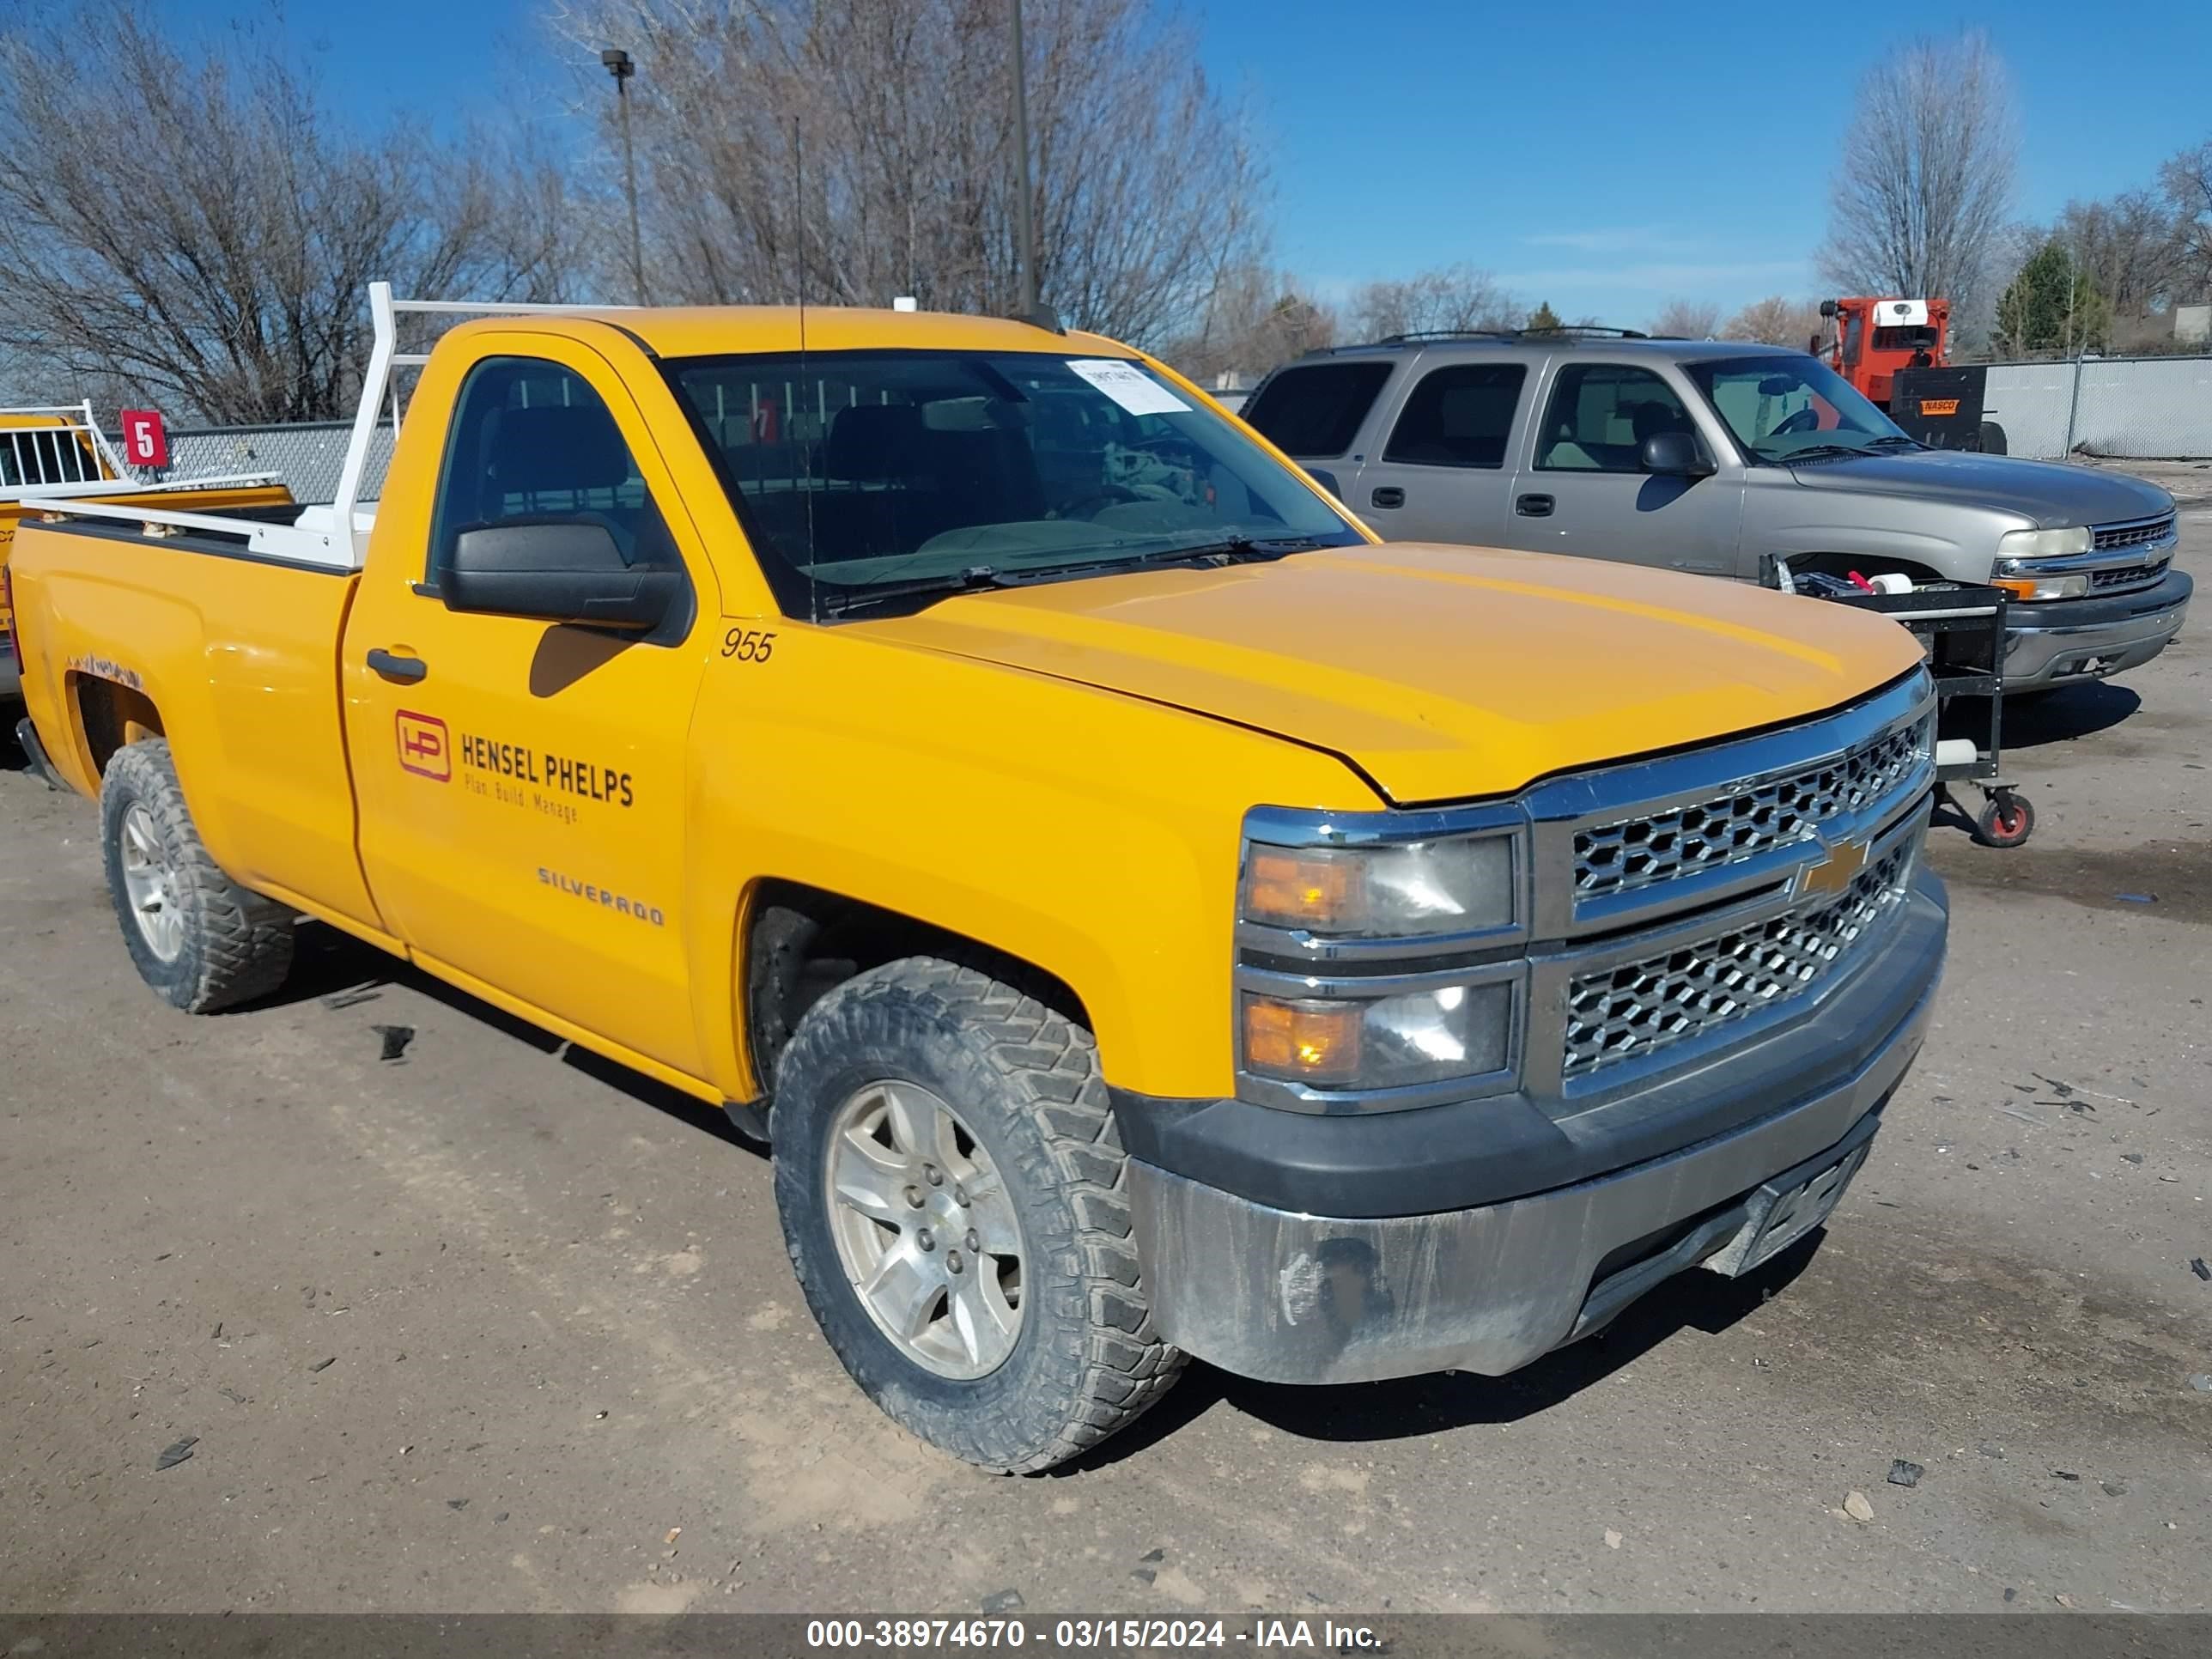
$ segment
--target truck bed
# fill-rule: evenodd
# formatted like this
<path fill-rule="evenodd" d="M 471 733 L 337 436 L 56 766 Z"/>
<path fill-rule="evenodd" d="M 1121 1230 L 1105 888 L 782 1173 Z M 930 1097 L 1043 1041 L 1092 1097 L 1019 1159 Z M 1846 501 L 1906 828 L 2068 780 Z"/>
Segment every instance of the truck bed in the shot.
<path fill-rule="evenodd" d="M 236 879 L 306 909 L 372 924 L 374 913 L 355 853 L 355 811 L 343 729 L 338 649 L 356 579 L 347 567 L 287 556 L 284 542 L 256 541 L 264 526 L 241 515 L 156 539 L 127 512 L 119 519 L 80 508 L 62 522 L 25 524 L 17 535 L 11 568 L 25 699 L 57 770 L 76 789 L 96 796 L 104 764 L 141 710 L 170 741 L 178 773 L 210 853 Z"/>

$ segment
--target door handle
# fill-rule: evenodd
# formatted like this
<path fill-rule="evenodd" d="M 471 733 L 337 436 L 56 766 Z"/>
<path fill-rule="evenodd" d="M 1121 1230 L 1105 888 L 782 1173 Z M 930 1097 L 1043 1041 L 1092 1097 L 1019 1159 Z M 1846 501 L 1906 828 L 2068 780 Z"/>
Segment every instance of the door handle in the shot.
<path fill-rule="evenodd" d="M 1518 515 L 1531 517 L 1543 517 L 1551 515 L 1554 507 L 1554 497 L 1548 494 L 1525 494 L 1516 497 L 1514 508 Z"/>
<path fill-rule="evenodd" d="M 1370 493 L 1371 506 L 1379 508 L 1395 508 L 1404 505 L 1405 491 L 1401 487 L 1376 487 Z"/>
<path fill-rule="evenodd" d="M 396 655 L 381 648 L 371 648 L 366 654 L 367 665 L 383 678 L 398 684 L 410 684 L 421 682 L 427 678 L 428 665 L 422 659 L 407 655 Z"/>

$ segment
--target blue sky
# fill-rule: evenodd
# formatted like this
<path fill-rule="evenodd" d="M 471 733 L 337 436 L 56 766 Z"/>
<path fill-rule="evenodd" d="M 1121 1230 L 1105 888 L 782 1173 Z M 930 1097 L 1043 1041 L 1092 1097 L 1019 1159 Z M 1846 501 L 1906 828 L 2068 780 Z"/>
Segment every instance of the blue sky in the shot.
<path fill-rule="evenodd" d="M 1462 261 L 1491 270 L 1516 295 L 1568 313 L 1638 326 L 1673 296 L 1733 307 L 1770 292 L 1810 295 L 1831 169 L 1858 75 L 1905 37 L 1975 22 L 1988 29 L 2012 71 L 2022 117 L 2019 208 L 2023 217 L 2048 217 L 2068 199 L 2152 183 L 2160 161 L 2212 131 L 2212 3 L 2012 0 L 2006 7 L 1863 8 L 1762 4 L 1495 6 L 1459 0 L 1185 0 L 1209 70 L 1227 94 L 1248 99 L 1273 158 L 1279 261 L 1332 295 L 1364 278 Z M 294 3 L 288 26 L 316 52 L 333 99 L 367 116 L 400 106 L 432 115 L 470 103 L 493 107 L 533 76 L 556 78 L 537 0 L 386 0 L 343 6 Z M 205 23 L 258 12 L 252 0 L 169 0 L 166 11 Z"/>

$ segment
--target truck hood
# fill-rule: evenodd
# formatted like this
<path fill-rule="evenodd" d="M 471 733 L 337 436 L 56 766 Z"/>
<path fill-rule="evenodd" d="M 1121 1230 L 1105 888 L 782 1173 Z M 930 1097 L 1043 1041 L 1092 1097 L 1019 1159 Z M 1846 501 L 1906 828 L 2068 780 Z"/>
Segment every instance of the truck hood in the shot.
<path fill-rule="evenodd" d="M 1417 543 L 1316 550 L 1265 564 L 1140 572 L 954 597 L 913 617 L 852 625 L 881 638 L 1094 685 L 1267 732 L 1342 756 L 1398 805 L 1511 793 L 1544 775 L 1706 741 L 1824 712 L 1865 694 L 1917 665 L 1922 654 L 1909 633 L 1870 613 L 1723 580 L 1559 556 Z"/>
<path fill-rule="evenodd" d="M 1966 452 L 1931 449 L 1803 464 L 1791 469 L 1797 483 L 1809 489 L 1950 501 L 2017 513 L 2040 529 L 2110 524 L 2157 516 L 2174 510 L 2172 496 L 2154 484 L 2119 473 Z"/>

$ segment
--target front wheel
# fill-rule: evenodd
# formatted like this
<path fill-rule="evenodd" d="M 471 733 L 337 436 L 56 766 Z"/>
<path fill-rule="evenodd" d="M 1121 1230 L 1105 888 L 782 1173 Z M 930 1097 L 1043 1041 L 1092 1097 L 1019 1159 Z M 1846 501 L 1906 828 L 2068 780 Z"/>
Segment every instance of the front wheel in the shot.
<path fill-rule="evenodd" d="M 925 1441 L 965 1461 L 1000 1473 L 1036 1472 L 1062 1462 L 1125 1426 L 1163 1395 L 1181 1370 L 1183 1357 L 1156 1335 L 1132 1232 L 1123 1153 L 1090 1033 L 1030 996 L 976 969 L 919 957 L 892 963 L 848 980 L 808 1010 L 779 1060 L 772 1122 L 776 1198 L 789 1254 L 811 1310 L 847 1371 L 889 1416 Z"/>

